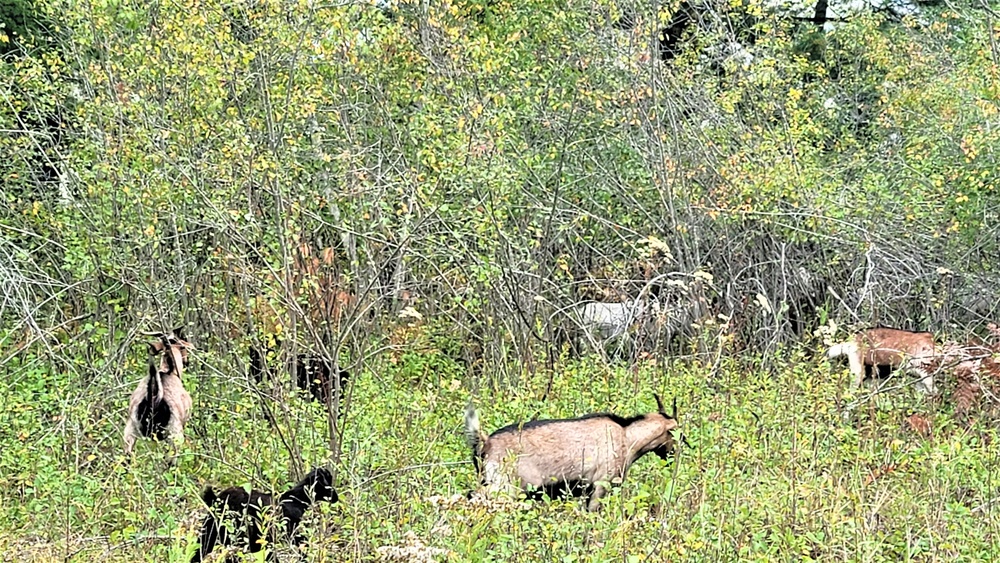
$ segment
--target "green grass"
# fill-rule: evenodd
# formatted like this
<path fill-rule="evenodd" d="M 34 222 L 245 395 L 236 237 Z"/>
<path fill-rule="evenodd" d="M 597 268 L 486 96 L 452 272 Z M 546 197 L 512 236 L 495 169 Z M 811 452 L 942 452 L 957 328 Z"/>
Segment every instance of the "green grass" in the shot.
<path fill-rule="evenodd" d="M 866 561 L 983 560 L 1000 551 L 998 455 L 996 424 L 976 419 L 968 428 L 953 421 L 949 408 L 905 389 L 863 401 L 848 413 L 847 373 L 830 371 L 826 363 L 791 352 L 776 373 L 755 368 L 752 361 L 724 364 L 716 376 L 696 361 L 609 368 L 589 362 L 568 362 L 556 373 L 539 372 L 505 385 L 478 384 L 461 375 L 456 365 L 434 353 L 404 355 L 356 375 L 338 471 L 339 504 L 322 506 L 307 518 L 308 558 L 314 562 L 377 560 L 392 546 L 425 546 L 439 550 L 433 561 L 624 561 L 839 560 Z M 282 488 L 290 484 L 291 461 L 286 442 L 310 465 L 330 462 L 325 418 L 319 407 L 292 397 L 275 433 L 261 419 L 259 407 L 237 378 L 211 368 L 212 359 L 204 356 L 185 376 L 196 407 L 175 467 L 167 464 L 168 446 L 141 440 L 131 467 L 124 463 L 120 439 L 126 401 L 134 381 L 78 384 L 76 374 L 23 358 L 0 388 L 0 552 L 11 561 L 186 561 L 190 556 L 202 511 L 198 494 L 205 483 Z M 624 485 L 609 495 L 600 514 L 586 513 L 579 501 L 516 503 L 466 501 L 464 495 L 476 483 L 461 430 L 463 406 L 474 395 L 485 430 L 533 417 L 554 418 L 610 410 L 626 415 L 655 409 L 652 393 L 678 398 L 681 428 L 688 442 L 671 464 L 649 455 L 634 465 Z M 905 417 L 916 412 L 931 419 L 933 435 L 925 439 L 908 428 Z"/>

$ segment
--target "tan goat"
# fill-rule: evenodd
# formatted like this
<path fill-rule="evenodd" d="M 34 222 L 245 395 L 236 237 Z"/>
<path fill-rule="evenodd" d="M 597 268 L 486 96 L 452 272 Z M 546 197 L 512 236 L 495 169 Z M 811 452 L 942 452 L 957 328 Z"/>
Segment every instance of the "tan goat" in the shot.
<path fill-rule="evenodd" d="M 935 357 L 935 347 L 933 334 L 928 332 L 914 332 L 897 329 L 880 327 L 863 330 L 848 341 L 834 345 L 828 350 L 827 355 L 830 359 L 842 356 L 847 356 L 853 378 L 852 387 L 859 387 L 866 378 L 871 377 L 885 378 L 895 369 L 917 374 L 919 380 L 917 384 L 918 388 L 929 394 L 936 394 L 932 372 L 928 367 Z"/>
<path fill-rule="evenodd" d="M 181 329 L 177 328 L 169 334 L 156 334 L 157 339 L 149 344 L 148 375 L 139 382 L 129 401 L 128 417 L 123 436 L 126 455 L 130 454 L 137 438 L 144 437 L 162 440 L 168 438 L 178 444 L 183 442 L 183 427 L 189 418 L 192 402 L 190 396 L 184 388 L 181 378 L 191 345 L 183 337 Z"/>
<path fill-rule="evenodd" d="M 526 491 L 543 492 L 551 497 L 589 495 L 588 510 L 593 511 L 600 509 L 599 499 L 606 495 L 609 484 L 621 484 L 631 464 L 650 451 L 665 460 L 674 450 L 673 430 L 677 428 L 676 407 L 672 416 L 664 413 L 660 398 L 656 397 L 658 411 L 626 418 L 611 414 L 599 413 L 566 420 L 541 420 L 506 426 L 487 436 L 481 429 L 476 411 L 470 403 L 465 415 L 466 439 L 473 451 L 473 459 L 483 485 L 492 490 L 516 487 Z"/>

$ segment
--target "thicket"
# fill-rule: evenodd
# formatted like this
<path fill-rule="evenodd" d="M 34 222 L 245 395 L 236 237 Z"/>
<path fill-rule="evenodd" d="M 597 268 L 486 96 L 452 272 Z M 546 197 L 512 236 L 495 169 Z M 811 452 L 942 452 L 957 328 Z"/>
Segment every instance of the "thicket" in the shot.
<path fill-rule="evenodd" d="M 710 3 L 684 37 L 679 57 L 661 61 L 660 33 L 680 7 L 675 3 L 552 2 L 539 0 L 363 3 L 49 0 L 1 3 L 0 52 L 0 364 L 8 376 L 2 443 L 13 445 L 0 479 L 7 490 L 45 490 L 65 474 L 35 474 L 42 458 L 79 467 L 116 453 L 125 397 L 143 369 L 139 332 L 185 324 L 199 350 L 196 410 L 213 413 L 200 431 L 223 429 L 234 412 L 256 417 L 260 401 L 276 400 L 280 419 L 273 451 L 255 452 L 258 470 L 275 481 L 325 456 L 358 455 L 344 436 L 379 399 L 370 388 L 319 414 L 322 424 L 302 426 L 302 406 L 289 395 L 289 367 L 297 353 L 322 354 L 390 389 L 411 380 L 458 394 L 523 386 L 542 373 L 538 397 L 560 396 L 557 373 L 570 361 L 564 333 L 575 303 L 632 299 L 653 284 L 679 312 L 703 297 L 708 315 L 677 320 L 678 339 L 644 345 L 627 359 L 684 357 L 716 375 L 727 356 L 744 352 L 754 370 L 775 370 L 796 343 L 818 350 L 817 329 L 833 320 L 848 326 L 882 324 L 954 335 L 978 331 L 995 316 L 1000 294 L 996 155 L 1000 90 L 997 13 L 990 3 L 924 6 L 906 16 L 863 11 L 823 28 L 759 1 Z M 280 384 L 259 386 L 245 377 L 250 346 L 271 351 Z M 240 444 L 211 441 L 220 451 L 252 444 L 252 427 Z M 186 468 L 218 478 L 207 466 Z"/>

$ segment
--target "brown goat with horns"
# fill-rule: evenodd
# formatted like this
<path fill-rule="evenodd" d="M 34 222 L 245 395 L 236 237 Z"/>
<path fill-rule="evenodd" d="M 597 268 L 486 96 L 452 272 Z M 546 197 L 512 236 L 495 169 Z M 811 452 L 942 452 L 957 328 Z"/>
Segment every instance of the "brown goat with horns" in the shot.
<path fill-rule="evenodd" d="M 155 333 L 156 340 L 149 343 L 148 375 L 139 382 L 129 401 L 128 418 L 123 435 L 126 455 L 130 454 L 137 438 L 146 437 L 162 440 L 168 438 L 177 443 L 183 442 L 183 426 L 189 418 L 192 401 L 190 396 L 184 388 L 181 378 L 191 344 L 184 340 L 182 329 L 178 328 L 167 334 Z"/>
<path fill-rule="evenodd" d="M 587 510 L 595 511 L 600 509 L 599 499 L 606 495 L 609 484 L 621 484 L 631 464 L 647 453 L 654 452 L 664 461 L 674 450 L 673 430 L 677 428 L 675 399 L 673 415 L 666 413 L 658 396 L 654 395 L 659 411 L 626 418 L 606 413 L 589 414 L 575 419 L 534 421 L 506 426 L 487 436 L 481 429 L 476 411 L 470 402 L 465 414 L 465 430 L 467 441 L 473 451 L 473 461 L 482 482 L 489 490 L 514 486 L 526 491 L 543 492 L 551 497 L 569 494 L 574 496 L 589 495 Z"/>

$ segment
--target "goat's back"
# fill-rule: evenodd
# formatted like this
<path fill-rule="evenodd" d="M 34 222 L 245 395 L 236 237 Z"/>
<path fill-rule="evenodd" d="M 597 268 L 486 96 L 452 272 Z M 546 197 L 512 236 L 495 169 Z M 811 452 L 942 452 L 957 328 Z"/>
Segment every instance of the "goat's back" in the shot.
<path fill-rule="evenodd" d="M 533 421 L 522 425 L 511 425 L 497 430 L 483 443 L 482 460 L 485 468 L 484 477 L 488 484 L 499 477 L 493 475 L 504 462 L 513 461 L 514 471 L 524 485 L 540 487 L 558 479 L 591 481 L 609 476 L 622 476 L 628 461 L 615 454 L 623 449 L 625 434 L 622 425 L 605 415 L 595 415 L 578 419 Z"/>
<path fill-rule="evenodd" d="M 906 357 L 913 358 L 922 358 L 934 356 L 935 350 L 933 333 L 927 332 L 915 332 L 883 327 L 866 329 L 858 335 L 858 345 L 865 363 L 871 365 L 887 365 L 898 366 Z"/>
<path fill-rule="evenodd" d="M 175 417 L 183 424 L 189 420 L 192 403 L 191 397 L 184 388 L 180 378 L 172 373 L 160 375 L 162 399 L 156 402 L 149 395 L 149 381 L 152 375 L 145 376 L 139 383 L 130 397 L 128 410 L 129 416 L 133 418 L 140 436 L 147 437 L 154 437 L 161 440 L 166 439 L 170 418 Z"/>
<path fill-rule="evenodd" d="M 211 487 L 207 487 L 202 494 L 202 499 L 209 508 L 218 511 L 226 511 L 240 514 L 257 515 L 263 509 L 269 507 L 273 504 L 273 495 L 255 490 L 248 491 L 241 487 L 230 487 L 216 493 Z"/>
<path fill-rule="evenodd" d="M 601 338 L 608 339 L 619 336 L 625 332 L 640 313 L 641 307 L 635 302 L 615 303 L 591 302 L 580 306 L 576 311 L 576 320 L 584 330 L 596 331 Z"/>

